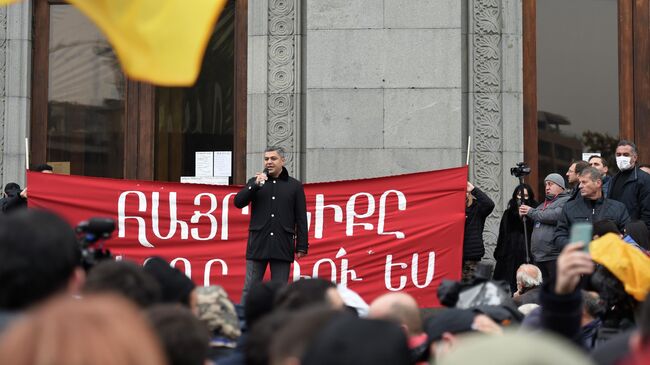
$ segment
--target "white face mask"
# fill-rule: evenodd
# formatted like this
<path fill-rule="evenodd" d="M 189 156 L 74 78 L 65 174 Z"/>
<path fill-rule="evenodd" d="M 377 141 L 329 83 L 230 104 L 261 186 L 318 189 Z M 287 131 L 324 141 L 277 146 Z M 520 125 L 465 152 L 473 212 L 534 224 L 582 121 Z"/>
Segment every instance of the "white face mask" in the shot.
<path fill-rule="evenodd" d="M 625 156 L 617 156 L 616 158 L 616 162 L 619 169 L 623 171 L 623 170 L 627 170 L 631 168 L 632 167 L 630 163 L 631 159 L 631 157 Z"/>

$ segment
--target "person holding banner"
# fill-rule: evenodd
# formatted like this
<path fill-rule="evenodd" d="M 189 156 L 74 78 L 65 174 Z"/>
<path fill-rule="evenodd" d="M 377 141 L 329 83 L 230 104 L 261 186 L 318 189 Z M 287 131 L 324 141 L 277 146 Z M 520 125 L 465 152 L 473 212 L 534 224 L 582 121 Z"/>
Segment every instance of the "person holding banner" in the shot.
<path fill-rule="evenodd" d="M 267 266 L 270 266 L 271 280 L 286 283 L 289 277 L 290 266 L 294 259 L 299 259 L 307 254 L 308 246 L 308 241 L 305 193 L 301 182 L 289 176 L 288 172 L 284 166 L 285 162 L 285 150 L 281 147 L 268 147 L 264 155 L 264 171 L 257 173 L 255 177 L 251 178 L 235 198 L 234 205 L 241 209 L 251 203 L 251 217 L 249 227 L 249 236 L 246 251 L 246 272 L 245 281 L 241 302 L 244 303 L 247 292 L 253 283 L 262 281 Z"/>

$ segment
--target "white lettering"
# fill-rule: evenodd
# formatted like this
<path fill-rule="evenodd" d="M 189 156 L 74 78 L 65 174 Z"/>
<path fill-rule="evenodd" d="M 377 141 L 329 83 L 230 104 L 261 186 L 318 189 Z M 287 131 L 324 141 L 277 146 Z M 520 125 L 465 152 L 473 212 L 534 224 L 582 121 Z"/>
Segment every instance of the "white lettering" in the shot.
<path fill-rule="evenodd" d="M 152 227 L 155 236 L 161 239 L 171 239 L 175 234 L 177 225 L 180 225 L 181 229 L 181 239 L 188 239 L 188 226 L 186 222 L 177 220 L 176 196 L 176 192 L 169 192 L 169 230 L 166 236 L 161 235 L 159 227 L 159 200 L 160 202 L 159 192 L 152 192 Z"/>
<path fill-rule="evenodd" d="M 217 230 L 217 220 L 212 214 L 217 208 L 217 201 L 216 196 L 210 193 L 201 193 L 196 196 L 194 200 L 194 206 L 201 206 L 201 198 L 205 196 L 209 198 L 210 202 L 210 207 L 209 211 L 205 213 L 201 213 L 197 210 L 194 211 L 194 215 L 190 219 L 191 223 L 198 224 L 201 217 L 208 217 L 210 224 L 210 233 L 207 237 L 203 238 L 200 237 L 198 228 L 191 228 L 191 235 L 193 239 L 202 241 L 207 240 L 212 240 L 216 236 Z"/>
<path fill-rule="evenodd" d="M 175 267 L 177 262 L 181 261 L 184 265 L 184 269 L 185 273 L 186 276 L 191 279 L 191 271 L 192 273 L 190 261 L 185 258 L 180 257 L 173 259 L 170 263 L 170 267 Z"/>
<path fill-rule="evenodd" d="M 323 237 L 324 211 L 326 208 L 330 208 L 334 210 L 334 221 L 341 223 L 343 220 L 343 215 L 342 208 L 337 205 L 324 205 L 324 194 L 317 194 L 315 198 L 315 231 L 314 236 L 316 239 L 320 239 Z"/>
<path fill-rule="evenodd" d="M 435 252 L 429 252 L 428 257 L 426 278 L 424 284 L 420 285 L 418 281 L 418 253 L 414 254 L 412 259 L 411 276 L 414 285 L 418 288 L 422 289 L 428 287 L 432 281 L 434 276 L 435 268 Z"/>
<path fill-rule="evenodd" d="M 368 218 L 372 216 L 374 212 L 375 208 L 375 204 L 374 197 L 368 193 L 363 192 L 352 195 L 346 205 L 346 236 L 353 236 L 354 226 L 360 226 L 367 230 L 373 230 L 373 224 L 367 223 L 354 223 L 355 218 Z M 361 197 L 361 196 L 365 197 L 368 201 L 368 208 L 365 214 L 358 214 L 355 210 L 355 205 L 357 197 Z"/>
<path fill-rule="evenodd" d="M 221 266 L 221 275 L 225 277 L 228 273 L 228 267 L 225 261 L 220 259 L 212 259 L 207 262 L 205 266 L 204 275 L 204 286 L 210 286 L 211 267 L 215 263 L 219 263 Z"/>
<path fill-rule="evenodd" d="M 125 216 L 125 207 L 126 199 L 129 194 L 135 194 L 138 198 L 139 203 L 138 208 L 138 212 L 146 212 L 147 208 L 147 202 L 145 194 L 139 191 L 126 191 L 121 193 L 118 199 L 118 237 L 123 238 L 126 236 L 126 231 L 125 227 L 127 219 L 134 219 L 138 224 L 138 241 L 142 246 L 151 248 L 155 247 L 147 240 L 146 233 L 146 224 L 144 218 L 136 216 Z"/>
<path fill-rule="evenodd" d="M 393 266 L 398 266 L 402 269 L 406 269 L 409 265 L 405 263 L 398 263 L 392 264 L 393 255 L 387 255 L 386 259 L 385 272 L 385 286 L 388 290 L 393 291 L 399 291 L 405 288 L 407 280 L 407 277 L 403 275 L 399 275 L 400 285 L 395 289 L 392 285 L 392 270 Z"/>
<path fill-rule="evenodd" d="M 400 231 L 388 232 L 384 232 L 385 221 L 386 215 L 386 200 L 388 195 L 392 193 L 396 194 L 398 199 L 398 210 L 402 211 L 406 210 L 406 198 L 404 194 L 400 191 L 394 190 L 389 190 L 384 192 L 380 198 L 379 218 L 378 222 L 377 229 L 379 235 L 395 235 L 399 239 L 405 239 L 405 234 Z"/>

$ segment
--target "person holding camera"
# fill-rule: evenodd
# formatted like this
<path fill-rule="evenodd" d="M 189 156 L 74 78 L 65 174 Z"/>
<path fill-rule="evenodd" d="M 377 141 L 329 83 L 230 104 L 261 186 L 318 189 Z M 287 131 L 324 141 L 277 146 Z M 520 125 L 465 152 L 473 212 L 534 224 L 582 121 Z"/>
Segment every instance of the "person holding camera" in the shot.
<path fill-rule="evenodd" d="M 570 197 L 565 188 L 565 182 L 562 176 L 556 173 L 551 173 L 545 177 L 545 198 L 543 202 L 534 208 L 523 203 L 519 208 L 519 215 L 529 217 L 533 222 L 533 229 L 531 239 L 531 250 L 534 261 L 542 272 L 543 281 L 548 281 L 549 278 L 555 275 L 556 261 L 560 251 L 553 243 L 555 228 L 562 212 L 563 207 Z"/>
<path fill-rule="evenodd" d="M 495 204 L 486 194 L 469 182 L 467 182 L 466 203 L 465 213 L 466 217 L 464 232 L 462 275 L 462 282 L 469 282 L 473 277 L 478 263 L 482 258 L 485 253 L 483 234 L 485 221 L 489 214 L 493 211 Z"/>

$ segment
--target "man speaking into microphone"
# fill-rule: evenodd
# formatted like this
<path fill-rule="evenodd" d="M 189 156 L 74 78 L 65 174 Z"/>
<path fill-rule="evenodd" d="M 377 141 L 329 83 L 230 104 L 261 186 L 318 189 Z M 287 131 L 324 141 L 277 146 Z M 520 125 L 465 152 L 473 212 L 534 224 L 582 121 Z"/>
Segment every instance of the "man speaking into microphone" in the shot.
<path fill-rule="evenodd" d="M 241 302 L 243 303 L 250 287 L 253 283 L 262 281 L 267 265 L 271 268 L 271 280 L 286 283 L 289 277 L 290 266 L 294 259 L 299 259 L 307 254 L 308 248 L 308 240 L 305 193 L 301 182 L 289 176 L 288 172 L 284 166 L 285 162 L 285 150 L 281 147 L 270 147 L 265 150 L 264 157 L 264 171 L 256 174 L 235 197 L 234 204 L 241 209 L 251 203 L 251 217 L 249 227 L 249 235 L 246 251 L 246 271 L 245 282 Z"/>

